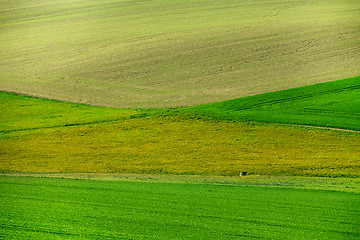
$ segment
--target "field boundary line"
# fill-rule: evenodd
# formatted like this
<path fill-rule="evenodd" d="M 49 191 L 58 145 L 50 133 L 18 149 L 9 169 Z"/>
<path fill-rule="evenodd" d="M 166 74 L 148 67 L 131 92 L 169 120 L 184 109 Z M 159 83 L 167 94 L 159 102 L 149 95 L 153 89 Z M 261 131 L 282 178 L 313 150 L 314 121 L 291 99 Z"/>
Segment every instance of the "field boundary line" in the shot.
<path fill-rule="evenodd" d="M 3 177 L 24 177 L 47 178 L 70 179 L 119 182 L 123 181 L 138 182 L 167 183 L 190 184 L 203 184 L 222 185 L 245 186 L 268 187 L 294 188 L 333 191 L 338 191 L 360 193 L 360 189 L 359 185 L 360 181 L 360 177 L 351 178 L 341 177 L 332 178 L 326 177 L 292 176 L 270 175 L 249 175 L 245 177 L 237 176 L 205 175 L 177 175 L 145 174 L 108 172 L 88 173 L 83 172 L 61 173 L 46 173 L 42 172 L 36 173 L 22 172 L 2 172 L 0 175 L 0 179 Z"/>

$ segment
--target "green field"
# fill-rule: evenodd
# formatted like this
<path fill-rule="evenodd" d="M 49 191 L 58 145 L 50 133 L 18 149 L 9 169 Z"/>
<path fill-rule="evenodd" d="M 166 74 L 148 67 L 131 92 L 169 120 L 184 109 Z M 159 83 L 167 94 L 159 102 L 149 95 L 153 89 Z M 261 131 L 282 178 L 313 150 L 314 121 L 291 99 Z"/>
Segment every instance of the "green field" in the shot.
<path fill-rule="evenodd" d="M 305 125 L 346 129 L 350 129 L 360 131 L 360 77 L 355 77 L 346 79 L 292 89 L 256 95 L 217 103 L 201 105 L 184 109 L 186 111 L 192 113 L 195 117 L 204 116 L 222 120 L 263 122 Z"/>
<path fill-rule="evenodd" d="M 46 98 L 103 106 L 140 108 L 153 107 L 186 106 L 219 101 L 360 75 L 359 65 L 360 47 L 360 24 L 358 20 L 360 4 L 358 0 L 277 1 L 273 0 L 241 1 L 227 0 L 218 1 L 208 0 L 158 0 L 154 1 L 106 0 L 85 1 L 81 0 L 26 0 L 16 1 L 0 0 L 0 90 L 18 92 Z"/>
<path fill-rule="evenodd" d="M 2 154 L 0 168 L 2 172 L 104 172 L 170 174 L 238 175 L 241 170 L 254 175 L 269 175 L 355 177 L 359 176 L 360 134 L 356 132 L 325 130 L 305 127 L 248 122 L 247 120 L 313 125 L 358 130 L 360 125 L 359 114 L 359 77 L 239 99 L 215 104 L 205 105 L 189 108 L 160 110 L 152 109 L 117 109 L 96 107 L 14 95 L 7 93 L 0 93 L 1 104 L 1 115 L 8 117 L 1 119 L 0 137 Z"/>
<path fill-rule="evenodd" d="M 360 40 L 360 0 L 286 0 L 15 0 L 0 0 L 0 239 L 280 239 L 360 239 Z M 240 177 L 239 172 L 247 172 L 247 177 Z"/>
<path fill-rule="evenodd" d="M 4 239 L 253 239 L 257 238 L 266 239 L 356 239 L 360 238 L 359 223 L 359 193 L 285 188 L 218 185 L 210 184 L 189 184 L 173 183 L 117 182 L 61 179 L 0 177 L 1 192 L 0 237 Z"/>

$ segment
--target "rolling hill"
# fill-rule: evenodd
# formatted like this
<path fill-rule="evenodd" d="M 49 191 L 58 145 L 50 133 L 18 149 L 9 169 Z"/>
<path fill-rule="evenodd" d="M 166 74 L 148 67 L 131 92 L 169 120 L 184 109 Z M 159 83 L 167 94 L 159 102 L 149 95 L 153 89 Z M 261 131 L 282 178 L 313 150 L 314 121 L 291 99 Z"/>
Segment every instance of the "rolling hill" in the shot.
<path fill-rule="evenodd" d="M 0 1 L 0 239 L 7 239 L 273 239 L 359 239 L 360 145 L 360 76 L 359 60 L 360 52 L 360 0 L 286 0 L 32 0 Z M 247 172 L 247 177 L 239 176 L 239 172 Z"/>
<path fill-rule="evenodd" d="M 79 0 L 32 0 L 14 1 L 0 0 L 0 90 L 22 93 L 34 96 L 93 105 L 126 108 L 149 108 L 187 106 L 226 100 L 360 75 L 359 66 L 360 46 L 359 42 L 360 28 L 358 19 L 360 4 L 358 0 L 279 1 L 271 0 L 245 1 L 224 0 L 220 1 L 206 0 L 156 0 L 152 1 L 108 0 L 83 1 Z"/>

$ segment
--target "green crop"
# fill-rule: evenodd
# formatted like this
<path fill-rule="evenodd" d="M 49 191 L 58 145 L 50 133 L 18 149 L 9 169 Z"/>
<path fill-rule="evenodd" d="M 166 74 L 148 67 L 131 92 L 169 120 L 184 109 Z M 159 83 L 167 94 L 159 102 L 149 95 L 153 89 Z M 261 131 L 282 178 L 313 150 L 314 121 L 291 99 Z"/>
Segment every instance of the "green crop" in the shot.
<path fill-rule="evenodd" d="M 339 128 L 345 129 L 360 130 L 360 77 L 356 77 L 346 79 L 281 91 L 256 95 L 217 103 L 201 105 L 190 108 L 184 109 L 185 112 L 193 113 L 193 115 L 198 117 L 203 116 L 211 117 L 222 120 L 249 121 L 292 124 Z"/>
<path fill-rule="evenodd" d="M 20 178 L 0 177 L 1 192 L 0 237 L 4 239 L 196 239 L 250 239 L 254 238 L 269 239 L 358 239 L 360 235 L 358 226 L 359 220 L 359 194 L 355 193 L 284 188 L 239 186 L 203 184 L 152 183 L 138 182 L 116 182 L 60 179 Z"/>

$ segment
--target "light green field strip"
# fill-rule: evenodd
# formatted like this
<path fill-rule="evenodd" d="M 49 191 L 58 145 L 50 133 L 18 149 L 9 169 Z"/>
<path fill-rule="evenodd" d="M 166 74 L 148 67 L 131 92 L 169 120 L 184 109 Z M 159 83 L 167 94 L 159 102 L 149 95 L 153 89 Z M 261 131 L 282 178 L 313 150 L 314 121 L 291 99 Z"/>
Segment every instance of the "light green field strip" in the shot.
<path fill-rule="evenodd" d="M 282 187 L 302 189 L 325 190 L 347 192 L 360 193 L 360 178 L 335 177 L 337 178 L 322 177 L 285 176 L 274 176 L 268 175 L 263 176 L 259 175 L 233 176 L 207 175 L 184 175 L 162 174 L 142 174 L 120 173 L 0 173 L 0 176 L 7 177 L 26 177 L 49 178 L 74 179 L 105 181 L 119 181 L 142 182 L 165 183 L 199 184 L 227 185 L 246 186 L 273 187 Z"/>
<path fill-rule="evenodd" d="M 1 192 L 0 211 L 0 237 L 4 239 L 143 239 L 289 239 L 332 239 L 358 239 L 360 235 L 359 228 L 359 194 L 342 192 L 242 186 L 225 186 L 208 184 L 189 184 L 99 181 L 59 179 L 21 178 L 0 177 Z"/>
<path fill-rule="evenodd" d="M 282 1 L 269 0 L 249 1 L 172 0 L 140 1 L 97 0 L 91 1 L 70 0 L 66 1 L 34 0 L 10 1 L 0 0 L 0 89 L 49 98 L 96 105 L 126 108 L 179 106 L 213 102 L 261 93 L 360 75 L 359 67 L 360 45 L 360 24 L 358 20 L 360 5 L 358 0 Z"/>
<path fill-rule="evenodd" d="M 1 116 L 0 125 L 0 131 L 4 132 L 21 131 L 52 128 L 70 126 L 74 126 L 90 124 L 110 122 L 123 119 L 135 118 L 140 114 L 145 114 L 151 110 L 121 109 L 105 108 L 85 105 L 63 102 L 16 95 L 10 93 L 0 92 L 0 112 Z"/>

